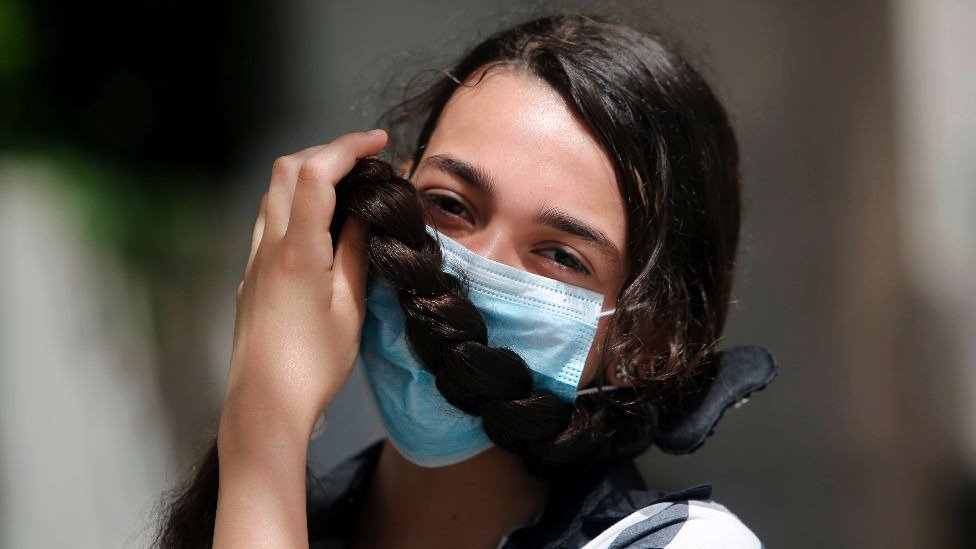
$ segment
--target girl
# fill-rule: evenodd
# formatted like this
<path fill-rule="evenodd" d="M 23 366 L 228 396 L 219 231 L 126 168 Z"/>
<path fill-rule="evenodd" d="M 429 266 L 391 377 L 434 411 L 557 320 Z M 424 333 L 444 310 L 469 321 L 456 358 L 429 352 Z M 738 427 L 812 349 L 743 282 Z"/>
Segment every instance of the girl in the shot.
<path fill-rule="evenodd" d="M 251 252 L 240 287 L 229 382 L 216 443 L 185 490 L 173 500 L 159 540 L 160 547 L 627 547 L 761 547 L 757 537 L 702 486 L 671 494 L 647 491 L 630 461 L 653 444 L 670 453 L 692 452 L 703 443 L 726 408 L 769 384 L 777 370 L 770 355 L 756 346 L 716 351 L 730 298 L 739 226 L 738 146 L 724 110 L 696 70 L 658 40 L 623 26 L 580 15 L 561 15 L 532 21 L 493 35 L 389 114 L 399 146 L 409 141 L 399 173 L 373 157 L 387 145 L 386 131 L 354 133 L 276 160 L 254 230 Z M 356 362 L 364 369 L 389 437 L 337 467 L 326 478 L 307 481 L 304 459 L 316 419 L 340 390 Z"/>

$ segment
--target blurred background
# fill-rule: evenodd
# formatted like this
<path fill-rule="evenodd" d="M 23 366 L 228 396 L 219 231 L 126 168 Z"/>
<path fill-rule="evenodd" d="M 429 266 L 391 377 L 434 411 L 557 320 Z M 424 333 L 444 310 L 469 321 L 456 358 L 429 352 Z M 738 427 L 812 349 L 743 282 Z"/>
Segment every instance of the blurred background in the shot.
<path fill-rule="evenodd" d="M 353 130 L 372 128 L 407 79 L 424 69 L 447 67 L 455 56 L 491 31 L 553 9 L 587 9 L 674 38 L 714 84 L 734 118 L 742 146 L 746 213 L 741 261 L 726 343 L 769 346 L 781 363 L 780 377 L 746 406 L 728 412 L 715 435 L 693 456 L 671 457 L 652 450 L 638 462 L 652 488 L 670 491 L 703 482 L 770 547 L 966 547 L 976 535 L 976 167 L 976 34 L 976 5 L 971 0 L 807 2 L 741 1 L 484 3 L 471 0 L 397 2 L 284 0 L 275 3 L 137 2 L 68 3 L 45 0 L 0 0 L 0 547 L 142 547 L 151 539 L 160 495 L 181 479 L 216 429 L 233 331 L 235 293 L 246 259 L 254 219 L 275 158 Z M 383 435 L 358 372 L 331 408 L 329 430 L 314 442 L 310 458 L 319 472 Z"/>

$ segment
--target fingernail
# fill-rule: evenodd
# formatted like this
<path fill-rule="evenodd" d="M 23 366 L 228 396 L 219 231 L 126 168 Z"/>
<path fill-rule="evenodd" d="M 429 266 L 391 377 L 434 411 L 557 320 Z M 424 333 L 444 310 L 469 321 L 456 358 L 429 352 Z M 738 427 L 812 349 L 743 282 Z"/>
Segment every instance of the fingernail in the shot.
<path fill-rule="evenodd" d="M 374 129 L 367 132 L 368 135 L 382 135 L 386 132 L 382 129 Z"/>

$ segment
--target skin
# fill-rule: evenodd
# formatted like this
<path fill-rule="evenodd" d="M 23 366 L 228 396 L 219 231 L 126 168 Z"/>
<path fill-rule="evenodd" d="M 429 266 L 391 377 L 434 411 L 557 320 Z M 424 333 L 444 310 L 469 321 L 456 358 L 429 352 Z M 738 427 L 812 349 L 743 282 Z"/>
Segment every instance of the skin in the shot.
<path fill-rule="evenodd" d="M 239 291 L 233 356 L 219 432 L 220 482 L 214 547 L 307 547 L 304 471 L 309 435 L 318 413 L 328 405 L 348 378 L 356 357 L 364 314 L 366 261 L 363 225 L 351 218 L 334 250 L 327 230 L 334 208 L 334 186 L 359 158 L 377 154 L 387 142 L 385 134 L 348 133 L 335 141 L 278 159 L 255 226 L 251 255 Z M 584 238 L 535 222 L 538 213 L 554 207 L 602 233 L 617 250 L 624 250 L 626 216 L 611 161 L 560 96 L 538 78 L 510 68 L 495 68 L 477 84 L 459 89 L 448 103 L 411 180 L 425 198 L 432 223 L 476 253 L 507 265 L 604 293 L 604 310 L 614 307 L 627 258 L 610 255 Z M 413 465 L 386 443 L 370 487 L 356 540 L 359 547 L 494 547 L 508 530 L 531 521 L 545 504 L 547 485 L 523 472 L 519 458 L 495 447 L 454 466 L 430 469 Z M 484 194 L 436 159 L 461 161 L 491 174 L 493 194 Z M 596 374 L 598 349 L 593 346 L 580 385 L 586 386 Z M 608 321 L 603 318 L 598 328 L 598 341 Z"/>

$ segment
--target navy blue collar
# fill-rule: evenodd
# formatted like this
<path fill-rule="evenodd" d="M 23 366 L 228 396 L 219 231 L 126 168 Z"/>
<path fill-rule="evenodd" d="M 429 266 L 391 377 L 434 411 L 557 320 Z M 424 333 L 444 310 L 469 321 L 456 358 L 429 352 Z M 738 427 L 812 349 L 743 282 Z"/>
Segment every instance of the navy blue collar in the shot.
<path fill-rule="evenodd" d="M 714 432 L 718 423 L 729 408 L 745 402 L 754 393 L 767 387 L 778 374 L 779 366 L 770 351 L 760 346 L 736 346 L 712 353 L 693 376 L 694 390 L 682 392 L 676 399 L 658 408 L 659 422 L 654 444 L 664 452 L 672 454 L 689 454 L 699 449 Z"/>
<path fill-rule="evenodd" d="M 613 524 L 640 509 L 658 502 L 687 499 L 709 499 L 712 485 L 700 485 L 675 493 L 648 491 L 632 461 L 611 464 L 603 464 L 579 468 L 572 477 L 553 481 L 545 510 L 535 524 L 520 528 L 511 533 L 503 547 L 507 549 L 574 546 L 581 546 Z M 312 549 L 346 547 L 352 539 L 365 501 L 370 480 L 377 464 L 383 445 L 382 440 L 342 463 L 308 487 L 309 540 Z"/>
<path fill-rule="evenodd" d="M 648 490 L 642 478 L 631 460 L 612 464 L 595 465 L 585 469 L 581 468 L 573 478 L 554 481 L 551 486 L 549 500 L 541 518 L 533 525 L 521 528 L 512 533 L 504 545 L 504 549 L 552 547 L 581 547 L 617 522 L 638 510 L 659 502 L 710 498 L 713 486 L 706 484 L 671 493 Z"/>

